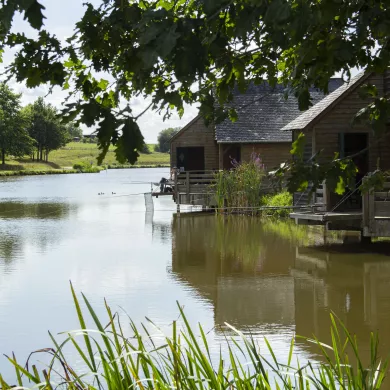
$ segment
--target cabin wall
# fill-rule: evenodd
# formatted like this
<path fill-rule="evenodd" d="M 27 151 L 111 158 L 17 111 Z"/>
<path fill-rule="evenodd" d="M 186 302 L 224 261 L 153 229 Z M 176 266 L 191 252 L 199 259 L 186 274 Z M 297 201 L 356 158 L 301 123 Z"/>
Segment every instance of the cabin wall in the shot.
<path fill-rule="evenodd" d="M 390 94 L 390 69 L 389 69 L 385 71 L 384 76 L 384 92 L 386 96 L 389 96 Z"/>
<path fill-rule="evenodd" d="M 290 149 L 291 151 L 291 143 L 259 143 L 255 144 L 241 144 L 241 157 L 242 161 L 250 161 L 252 153 L 255 153 L 259 155 L 264 165 L 266 170 L 270 171 L 277 167 L 279 167 L 281 163 L 291 159 Z"/>
<path fill-rule="evenodd" d="M 321 150 L 320 161 L 327 161 L 333 158 L 335 153 L 340 151 L 339 133 L 367 133 L 369 146 L 369 171 L 375 170 L 379 159 L 379 165 L 381 169 L 390 169 L 390 157 L 389 138 L 383 139 L 379 142 L 374 136 L 369 126 L 362 124 L 352 125 L 353 118 L 359 110 L 369 104 L 370 100 L 363 100 L 358 96 L 359 86 L 343 99 L 339 102 L 323 117 L 318 122 L 314 124 L 315 140 L 314 150 L 317 152 Z M 363 82 L 376 85 L 380 95 L 384 94 L 384 79 L 383 75 L 376 75 L 374 74 Z"/>
<path fill-rule="evenodd" d="M 204 122 L 204 119 L 200 117 L 192 123 L 171 141 L 171 148 L 170 159 L 171 167 L 175 167 L 177 163 L 177 155 L 176 151 L 178 147 L 204 147 L 205 170 L 217 170 L 219 165 L 218 158 L 218 146 L 215 140 L 215 136 L 214 127 L 212 126 L 207 127 Z"/>

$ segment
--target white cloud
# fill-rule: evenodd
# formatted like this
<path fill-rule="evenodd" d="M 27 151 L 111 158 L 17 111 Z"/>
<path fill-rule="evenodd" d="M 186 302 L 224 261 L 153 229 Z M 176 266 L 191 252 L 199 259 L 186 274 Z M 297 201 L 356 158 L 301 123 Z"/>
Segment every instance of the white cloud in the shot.
<path fill-rule="evenodd" d="M 66 2 L 58 0 L 42 0 L 42 4 L 46 7 L 44 14 L 47 17 L 44 28 L 53 33 L 59 38 L 63 40 L 72 35 L 75 23 L 81 18 L 85 9 L 81 0 L 67 0 Z M 143 117 L 139 119 L 139 124 L 147 143 L 152 143 L 156 142 L 158 133 L 163 129 L 169 127 L 178 127 L 183 126 L 193 118 L 197 113 L 197 108 L 192 106 L 185 106 L 185 114 L 181 120 L 177 115 L 173 115 L 171 119 L 163 121 L 163 116 L 149 110 Z M 46 96 L 50 89 L 46 86 L 42 86 L 32 89 L 27 88 L 24 84 L 17 83 L 16 81 L 11 81 L 11 85 L 17 92 L 22 93 L 22 102 L 24 105 L 33 102 L 38 96 Z M 19 14 L 14 20 L 13 31 L 23 32 L 29 36 L 34 36 L 36 33 Z M 53 92 L 46 97 L 46 101 L 60 108 L 67 93 L 56 87 Z M 148 106 L 149 101 L 142 98 L 134 98 L 129 102 L 135 112 L 142 112 Z M 4 64 L 10 63 L 13 57 L 15 50 L 7 50 L 4 55 Z M 102 2 L 99 0 L 90 0 L 91 3 L 96 5 Z M 84 132 L 89 133 L 95 129 L 85 128 Z"/>

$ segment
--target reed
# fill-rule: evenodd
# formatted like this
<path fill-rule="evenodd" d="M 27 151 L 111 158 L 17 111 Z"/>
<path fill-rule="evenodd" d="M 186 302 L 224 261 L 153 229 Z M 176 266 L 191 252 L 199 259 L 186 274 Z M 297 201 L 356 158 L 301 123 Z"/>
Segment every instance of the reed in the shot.
<path fill-rule="evenodd" d="M 247 211 L 248 208 L 255 208 L 261 206 L 262 195 L 260 190 L 261 184 L 266 174 L 264 166 L 261 161 L 260 157 L 256 153 L 252 153 L 250 160 L 247 162 L 236 163 L 232 162 L 232 169 L 221 171 L 216 174 L 216 180 L 215 189 L 218 209 L 226 208 L 236 212 L 240 212 Z"/>
<path fill-rule="evenodd" d="M 85 313 L 82 312 L 79 300 L 72 286 L 72 292 L 81 330 L 68 333 L 66 339 L 60 343 L 50 334 L 54 347 L 42 351 L 51 355 L 51 361 L 46 368 L 39 369 L 34 365 L 22 366 L 14 356 L 8 357 L 8 362 L 15 367 L 17 382 L 16 388 L 37 388 L 50 390 L 60 387 L 73 390 L 84 389 L 142 389 L 192 389 L 196 390 L 211 389 L 296 389 L 303 390 L 314 389 L 323 390 L 327 389 L 372 390 L 381 388 L 388 368 L 388 360 L 380 360 L 378 356 L 378 337 L 371 333 L 371 354 L 369 363 L 365 366 L 359 356 L 357 341 L 336 317 L 331 316 L 331 345 L 324 344 L 315 338 L 305 340 L 317 345 L 323 359 L 323 363 L 309 362 L 302 366 L 297 362 L 293 363 L 294 347 L 294 339 L 290 343 L 287 365 L 279 362 L 269 342 L 265 339 L 267 350 L 261 351 L 255 340 L 230 326 L 236 337 L 226 338 L 227 358 L 220 357 L 217 362 L 213 362 L 205 332 L 201 326 L 196 330 L 191 327 L 181 307 L 179 305 L 182 327 L 174 320 L 171 335 L 163 337 L 163 342 L 157 343 L 155 338 L 143 324 L 140 328 L 130 321 L 132 334 L 130 338 L 126 334 L 119 318 L 106 303 L 107 319 L 99 319 L 86 297 L 82 296 L 89 315 L 93 321 L 95 330 L 87 326 Z M 70 365 L 63 350 L 68 345 L 72 346 L 73 350 L 85 364 L 86 369 L 79 372 Z M 15 388 L 2 377 L 0 372 L 0 387 L 4 390 Z M 264 357 L 263 352 L 267 352 L 268 359 Z M 350 357 L 347 351 L 351 351 Z"/>

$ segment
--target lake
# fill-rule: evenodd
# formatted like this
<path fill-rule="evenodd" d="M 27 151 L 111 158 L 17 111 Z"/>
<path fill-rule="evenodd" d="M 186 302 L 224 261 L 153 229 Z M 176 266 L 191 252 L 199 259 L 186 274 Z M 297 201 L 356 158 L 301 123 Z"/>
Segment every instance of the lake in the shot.
<path fill-rule="evenodd" d="M 363 355 L 369 356 L 369 332 L 379 330 L 382 353 L 390 352 L 390 246 L 386 243 L 378 243 L 365 250 L 355 243 L 322 245 L 322 232 L 314 229 L 301 229 L 289 223 L 266 221 L 249 217 L 219 217 L 208 214 L 175 214 L 176 207 L 170 197 L 154 198 L 154 211 L 146 212 L 144 194 L 150 191 L 150 184 L 168 176 L 168 169 L 135 169 L 131 170 L 111 170 L 97 174 L 63 175 L 0 178 L 0 354 L 15 353 L 22 362 L 30 352 L 51 345 L 47 332 L 57 333 L 79 328 L 69 286 L 71 280 L 77 292 L 85 293 L 99 315 L 104 316 L 104 297 L 115 311 L 125 312 L 138 324 L 147 316 L 165 331 L 178 316 L 177 300 L 183 307 L 191 323 L 201 322 L 208 334 L 213 354 L 217 354 L 226 333 L 231 333 L 226 322 L 242 331 L 251 333 L 263 344 L 263 336 L 267 337 L 281 361 L 287 358 L 290 340 L 295 334 L 310 336 L 314 333 L 325 343 L 329 343 L 329 312 L 334 311 L 358 338 Z M 302 360 L 318 358 L 316 347 L 299 340 L 296 351 Z M 14 372 L 4 358 L 0 356 L 0 372 L 7 378 L 14 378 Z"/>

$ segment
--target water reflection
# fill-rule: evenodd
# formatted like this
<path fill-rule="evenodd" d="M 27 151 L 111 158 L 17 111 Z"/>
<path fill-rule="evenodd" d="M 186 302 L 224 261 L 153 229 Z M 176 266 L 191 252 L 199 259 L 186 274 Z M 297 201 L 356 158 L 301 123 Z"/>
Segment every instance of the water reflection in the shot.
<path fill-rule="evenodd" d="M 322 232 L 314 230 L 302 230 L 290 224 L 264 222 L 253 218 L 230 218 L 182 216 L 173 221 L 172 258 L 172 275 L 202 300 L 209 302 L 213 306 L 215 326 L 218 331 L 227 330 L 223 323 L 227 322 L 242 330 L 262 334 L 276 333 L 285 334 L 288 329 L 293 329 L 299 335 L 310 336 L 314 334 L 326 343 L 330 343 L 330 312 L 334 311 L 345 324 L 361 341 L 362 354 L 368 358 L 370 331 L 379 330 L 382 350 L 385 354 L 390 351 L 390 290 L 387 283 L 390 278 L 390 244 L 379 243 L 365 249 L 358 245 L 352 246 L 338 244 L 329 247 L 321 246 Z M 299 346 L 314 356 L 318 352 L 316 348 L 300 341 Z"/>
<path fill-rule="evenodd" d="M 66 203 L 30 203 L 14 201 L 0 202 L 0 219 L 16 219 L 25 218 L 48 219 L 59 219 L 64 218 L 68 216 L 70 211 L 70 205 Z"/>
<path fill-rule="evenodd" d="M 331 342 L 329 331 L 330 325 L 329 312 L 333 311 L 343 322 L 351 332 L 357 335 L 361 350 L 369 353 L 369 332 L 379 331 L 382 352 L 387 354 L 390 350 L 390 335 L 388 331 L 390 324 L 390 290 L 387 285 L 390 278 L 390 248 L 388 244 L 378 243 L 364 250 L 358 246 L 338 246 L 314 248 L 297 248 L 295 264 L 292 273 L 295 279 L 295 304 L 296 330 L 298 334 L 309 336 L 314 334 L 326 343 Z"/>
<path fill-rule="evenodd" d="M 32 245 L 37 248 L 43 253 L 49 245 L 60 242 L 64 238 L 64 230 L 62 225 L 57 223 L 54 229 L 52 222 L 58 220 L 63 220 L 69 217 L 70 212 L 76 210 L 76 205 L 71 206 L 66 203 L 29 203 L 14 201 L 0 203 L 0 220 L 4 221 L 0 225 L 0 270 L 9 271 L 13 268 L 9 267 L 13 260 L 23 257 L 24 252 Z"/>
<path fill-rule="evenodd" d="M 281 238 L 278 228 L 283 226 L 267 226 L 253 218 L 233 218 L 194 216 L 183 216 L 174 219 L 173 225 L 172 254 L 172 272 L 175 278 L 195 289 L 202 298 L 211 302 L 214 308 L 215 324 L 217 329 L 225 330 L 225 321 L 239 328 L 250 328 L 252 332 L 257 332 L 260 325 L 278 324 L 270 331 L 276 331 L 281 326 L 292 326 L 294 322 L 294 279 L 289 270 L 294 265 L 295 247 L 288 239 Z M 286 235 L 293 235 L 295 226 L 291 225 L 284 225 Z"/>

